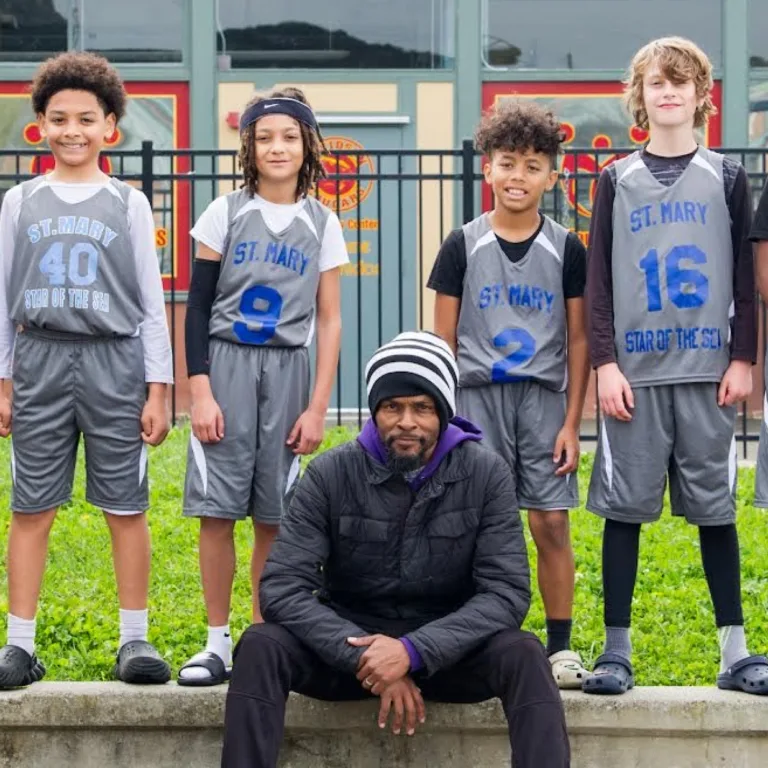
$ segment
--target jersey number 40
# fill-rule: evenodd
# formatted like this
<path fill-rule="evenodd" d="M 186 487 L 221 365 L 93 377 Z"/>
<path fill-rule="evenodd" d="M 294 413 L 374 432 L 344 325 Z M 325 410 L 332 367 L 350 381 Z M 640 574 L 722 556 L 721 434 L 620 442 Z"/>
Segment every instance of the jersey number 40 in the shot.
<path fill-rule="evenodd" d="M 62 286 L 66 284 L 68 275 L 70 283 L 79 286 L 86 286 L 91 284 L 96 280 L 98 267 L 98 251 L 93 244 L 85 242 L 72 245 L 68 252 L 66 260 L 64 256 L 64 242 L 57 241 L 52 243 L 41 259 L 39 266 L 41 272 L 48 277 L 50 286 Z M 85 273 L 81 272 L 84 261 Z"/>

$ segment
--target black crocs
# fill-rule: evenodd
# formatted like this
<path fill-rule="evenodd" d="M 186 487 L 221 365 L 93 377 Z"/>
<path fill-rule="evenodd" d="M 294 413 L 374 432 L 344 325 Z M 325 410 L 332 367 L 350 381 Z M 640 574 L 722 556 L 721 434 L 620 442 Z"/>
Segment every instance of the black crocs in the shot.
<path fill-rule="evenodd" d="M 614 653 L 605 653 L 596 660 L 593 672 L 584 681 L 582 687 L 583 692 L 591 694 L 606 695 L 617 695 L 622 694 L 634 687 L 634 677 L 631 662 L 622 656 Z"/>
<path fill-rule="evenodd" d="M 717 687 L 726 690 L 734 690 L 756 695 L 768 695 L 768 659 L 762 655 L 745 657 L 731 666 L 724 673 L 720 673 L 717 678 Z"/>
<path fill-rule="evenodd" d="M 135 684 L 163 684 L 169 682 L 171 675 L 170 667 L 151 644 L 145 641 L 131 641 L 124 644 L 119 650 L 113 674 L 116 679 L 126 683 Z"/>
<path fill-rule="evenodd" d="M 42 679 L 46 672 L 45 666 L 38 659 L 35 655 L 30 655 L 27 651 L 20 647 L 12 645 L 7 645 L 0 648 L 0 690 L 5 690 L 27 686 Z"/>

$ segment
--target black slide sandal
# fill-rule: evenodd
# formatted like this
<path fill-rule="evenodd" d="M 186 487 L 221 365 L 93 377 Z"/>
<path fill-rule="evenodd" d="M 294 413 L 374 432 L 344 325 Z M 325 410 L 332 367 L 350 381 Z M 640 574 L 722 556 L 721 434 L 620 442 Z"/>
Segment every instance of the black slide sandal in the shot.
<path fill-rule="evenodd" d="M 181 686 L 202 687 L 219 685 L 228 681 L 231 677 L 231 669 L 227 669 L 222 659 L 216 654 L 211 652 L 203 651 L 190 658 L 180 669 L 177 684 Z M 208 677 L 198 679 L 188 678 L 182 678 L 181 673 L 184 669 L 201 668 L 205 670 L 209 673 Z"/>

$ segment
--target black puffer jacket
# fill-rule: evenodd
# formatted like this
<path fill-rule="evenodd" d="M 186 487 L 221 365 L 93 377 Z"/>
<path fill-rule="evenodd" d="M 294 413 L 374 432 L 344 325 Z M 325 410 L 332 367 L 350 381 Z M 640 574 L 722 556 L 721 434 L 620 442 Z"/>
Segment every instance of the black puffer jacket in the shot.
<path fill-rule="evenodd" d="M 284 519 L 261 580 L 260 601 L 265 620 L 283 625 L 331 666 L 354 673 L 363 650 L 347 644 L 347 637 L 376 633 L 397 637 L 407 635 L 422 657 L 428 674 L 452 665 L 494 633 L 521 625 L 530 605 L 530 577 L 525 544 L 510 468 L 495 454 L 475 442 L 465 442 L 452 449 L 420 491 L 414 494 L 404 479 L 373 459 L 356 440 L 317 457 L 307 468 Z"/>

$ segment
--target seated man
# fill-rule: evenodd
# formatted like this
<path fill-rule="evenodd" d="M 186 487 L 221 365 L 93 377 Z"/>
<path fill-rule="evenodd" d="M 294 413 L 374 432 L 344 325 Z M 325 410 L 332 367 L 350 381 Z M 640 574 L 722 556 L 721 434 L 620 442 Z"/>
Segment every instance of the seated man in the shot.
<path fill-rule="evenodd" d="M 503 459 L 478 444 L 479 430 L 455 416 L 456 364 L 449 346 L 430 333 L 403 333 L 377 351 L 365 370 L 371 416 L 357 440 L 338 447 L 313 460 L 299 483 L 262 577 L 260 595 L 265 624 L 250 626 L 238 643 L 226 709 L 222 768 L 276 768 L 283 735 L 286 700 L 290 690 L 324 700 L 353 700 L 380 696 L 379 726 L 383 727 L 394 709 L 392 731 L 412 734 L 425 715 L 424 700 L 465 703 L 500 697 L 507 718 L 515 768 L 562 768 L 571 764 L 562 703 L 543 648 L 537 637 L 520 629 L 530 604 L 529 568 L 512 475 Z"/>

